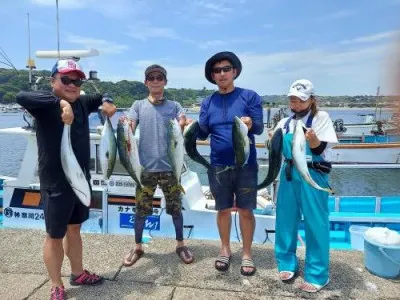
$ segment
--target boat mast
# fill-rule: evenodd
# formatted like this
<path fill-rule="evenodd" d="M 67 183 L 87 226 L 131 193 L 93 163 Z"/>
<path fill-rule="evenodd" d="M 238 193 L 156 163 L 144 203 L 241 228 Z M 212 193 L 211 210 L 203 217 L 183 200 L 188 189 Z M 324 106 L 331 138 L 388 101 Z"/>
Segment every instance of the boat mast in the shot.
<path fill-rule="evenodd" d="M 379 102 L 380 92 L 380 86 L 378 86 L 377 89 L 375 101 L 375 123 L 377 120 L 377 114 Z M 380 110 L 380 114 L 379 121 L 381 118 L 381 107 Z"/>
<path fill-rule="evenodd" d="M 59 29 L 59 15 L 58 0 L 56 0 L 56 13 L 57 29 L 57 44 L 58 58 L 60 61 L 60 46 Z"/>

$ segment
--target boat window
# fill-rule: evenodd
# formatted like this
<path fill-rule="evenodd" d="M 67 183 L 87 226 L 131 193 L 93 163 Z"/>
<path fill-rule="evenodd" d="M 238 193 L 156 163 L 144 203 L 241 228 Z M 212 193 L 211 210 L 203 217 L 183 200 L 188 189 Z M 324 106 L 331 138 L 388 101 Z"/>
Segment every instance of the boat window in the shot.
<path fill-rule="evenodd" d="M 101 191 L 93 190 L 92 195 L 92 197 L 90 207 L 92 209 L 102 209 L 102 203 L 103 191 Z"/>

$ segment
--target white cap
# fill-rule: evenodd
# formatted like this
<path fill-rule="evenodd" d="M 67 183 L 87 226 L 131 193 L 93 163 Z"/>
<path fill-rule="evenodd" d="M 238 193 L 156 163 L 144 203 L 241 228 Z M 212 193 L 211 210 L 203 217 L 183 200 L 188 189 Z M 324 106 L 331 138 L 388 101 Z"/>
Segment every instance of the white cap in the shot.
<path fill-rule="evenodd" d="M 310 96 L 314 95 L 314 88 L 312 83 L 308 80 L 304 79 L 299 79 L 301 80 L 296 80 L 291 86 L 288 93 L 287 97 L 294 96 L 295 96 L 299 98 L 303 101 L 307 101 L 310 97 Z"/>

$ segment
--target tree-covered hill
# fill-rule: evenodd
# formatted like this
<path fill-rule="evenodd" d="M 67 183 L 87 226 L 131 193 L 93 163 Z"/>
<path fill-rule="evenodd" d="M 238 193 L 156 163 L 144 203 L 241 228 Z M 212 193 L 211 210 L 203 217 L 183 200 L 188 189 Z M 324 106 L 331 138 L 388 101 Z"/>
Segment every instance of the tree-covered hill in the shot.
<path fill-rule="evenodd" d="M 142 99 L 146 97 L 148 93 L 147 87 L 142 82 L 123 80 L 118 82 L 103 82 L 101 81 L 95 82 L 95 86 L 101 91 L 110 93 L 114 98 L 118 107 L 129 107 L 134 100 Z M 16 70 L 0 68 L 0 103 L 7 104 L 11 104 L 15 102 L 15 95 L 21 90 L 30 90 L 28 70 Z M 371 106 L 375 106 L 377 97 L 373 95 L 360 95 L 358 96 L 323 96 L 319 97 L 319 104 L 322 106 L 351 106 L 356 107 Z M 205 88 L 199 90 L 193 89 L 185 89 L 167 88 L 165 93 L 167 98 L 176 100 L 186 107 L 199 104 L 203 98 L 214 92 L 214 90 L 209 90 Z M 263 96 L 264 106 L 272 106 L 287 105 L 287 99 L 285 95 L 268 95 Z M 394 97 L 381 97 L 378 101 L 379 105 L 386 106 L 394 103 Z M 42 80 L 38 85 L 38 89 L 50 90 L 49 80 Z M 82 88 L 88 93 L 96 91 L 91 83 L 85 83 Z M 35 78 L 42 76 L 49 77 L 50 71 L 34 71 Z"/>
<path fill-rule="evenodd" d="M 128 107 L 132 104 L 133 100 L 143 99 L 148 95 L 148 91 L 143 82 L 123 80 L 115 83 L 99 81 L 94 82 L 94 84 L 100 91 L 110 93 L 114 98 L 119 107 Z M 0 68 L 0 103 L 7 104 L 14 103 L 16 94 L 21 90 L 30 90 L 28 71 L 24 70 L 17 71 L 9 69 Z M 209 95 L 215 91 L 204 88 L 200 90 L 190 89 L 183 89 L 168 88 L 165 92 L 167 98 L 176 100 L 185 106 L 190 106 L 193 104 L 199 103 L 201 99 Z M 50 86 L 49 79 L 45 80 L 41 80 L 37 87 L 39 89 L 50 90 Z M 95 92 L 95 89 L 92 83 L 88 82 L 81 87 L 87 93 Z M 35 78 L 42 76 L 49 78 L 51 72 L 47 71 L 35 71 Z"/>

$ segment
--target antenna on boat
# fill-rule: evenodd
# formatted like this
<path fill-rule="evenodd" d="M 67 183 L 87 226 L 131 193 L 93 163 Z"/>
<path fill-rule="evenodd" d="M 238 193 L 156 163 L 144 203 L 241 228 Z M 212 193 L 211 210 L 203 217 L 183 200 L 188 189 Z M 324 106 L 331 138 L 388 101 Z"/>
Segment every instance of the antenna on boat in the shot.
<path fill-rule="evenodd" d="M 35 63 L 33 59 L 31 57 L 31 50 L 30 31 L 30 17 L 28 12 L 27 14 L 27 21 L 28 39 L 28 61 L 26 67 L 27 68 L 28 68 L 29 79 L 29 83 L 31 90 L 32 88 L 32 69 L 36 69 Z"/>
<path fill-rule="evenodd" d="M 57 44 L 58 58 L 60 61 L 60 45 L 59 28 L 59 13 L 58 0 L 56 0 L 56 13 L 57 29 Z"/>
<path fill-rule="evenodd" d="M 375 103 L 376 104 L 375 107 L 375 121 L 377 121 L 377 115 L 379 103 L 377 102 L 379 102 L 380 94 L 380 86 L 378 86 L 377 89 Z M 382 109 L 380 106 L 380 113 L 379 120 L 381 120 L 381 115 Z"/>

